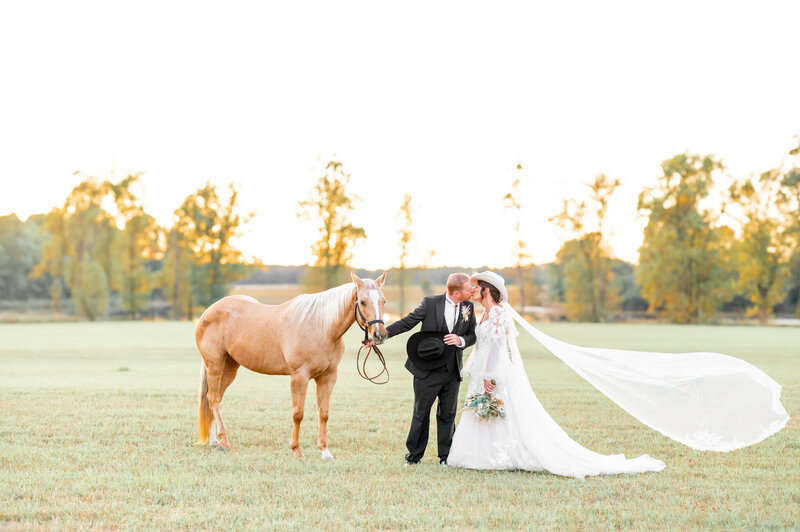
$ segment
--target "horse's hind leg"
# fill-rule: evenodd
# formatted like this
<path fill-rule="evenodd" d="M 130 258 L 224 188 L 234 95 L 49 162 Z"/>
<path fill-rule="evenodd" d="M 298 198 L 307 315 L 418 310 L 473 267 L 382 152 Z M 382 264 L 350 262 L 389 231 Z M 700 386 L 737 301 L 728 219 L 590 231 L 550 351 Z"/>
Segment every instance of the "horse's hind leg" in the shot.
<path fill-rule="evenodd" d="M 302 459 L 304 457 L 299 445 L 299 437 L 300 425 L 303 419 L 304 413 L 304 404 L 309 380 L 309 376 L 300 370 L 291 374 L 291 388 L 293 420 L 293 427 L 290 445 L 295 457 Z"/>
<path fill-rule="evenodd" d="M 208 400 L 213 414 L 214 422 L 211 428 L 212 432 L 215 428 L 219 439 L 217 443 L 221 448 L 230 449 L 230 444 L 226 428 L 222 420 L 220 410 L 220 403 L 225 391 L 235 378 L 239 365 L 233 358 L 226 354 L 221 357 L 215 357 L 215 360 L 206 360 L 208 384 Z"/>
<path fill-rule="evenodd" d="M 318 437 L 318 447 L 322 452 L 322 459 L 326 461 L 332 461 L 334 458 L 328 449 L 327 436 L 327 425 L 329 414 L 329 409 L 330 397 L 337 378 L 337 373 L 335 369 L 331 372 L 326 373 L 315 378 L 319 420 Z"/>

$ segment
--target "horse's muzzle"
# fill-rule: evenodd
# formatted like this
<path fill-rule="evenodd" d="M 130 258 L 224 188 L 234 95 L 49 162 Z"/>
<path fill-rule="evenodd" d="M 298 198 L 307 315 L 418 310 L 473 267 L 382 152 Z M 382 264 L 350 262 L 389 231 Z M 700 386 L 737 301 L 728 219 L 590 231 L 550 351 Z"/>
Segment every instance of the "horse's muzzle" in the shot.
<path fill-rule="evenodd" d="M 388 334 L 385 328 L 382 324 L 378 324 L 374 329 L 372 336 L 375 343 L 379 345 L 383 343 L 388 338 Z"/>

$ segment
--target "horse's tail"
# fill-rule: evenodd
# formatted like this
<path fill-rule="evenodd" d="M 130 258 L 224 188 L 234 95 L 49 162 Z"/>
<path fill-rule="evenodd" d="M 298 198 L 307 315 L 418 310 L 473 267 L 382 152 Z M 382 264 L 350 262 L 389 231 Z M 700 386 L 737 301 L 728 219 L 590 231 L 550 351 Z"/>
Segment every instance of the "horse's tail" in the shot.
<path fill-rule="evenodd" d="M 198 423 L 199 439 L 197 443 L 199 445 L 207 444 L 209 439 L 209 431 L 213 417 L 207 395 L 209 390 L 206 366 L 204 362 L 201 362 L 201 376 L 200 391 L 198 413 Z"/>

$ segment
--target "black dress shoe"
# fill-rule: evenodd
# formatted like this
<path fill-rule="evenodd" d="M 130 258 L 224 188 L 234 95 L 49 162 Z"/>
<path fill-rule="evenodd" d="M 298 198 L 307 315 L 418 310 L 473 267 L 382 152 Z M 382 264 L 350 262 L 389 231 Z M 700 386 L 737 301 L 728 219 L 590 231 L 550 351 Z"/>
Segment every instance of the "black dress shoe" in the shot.
<path fill-rule="evenodd" d="M 444 466 L 448 466 L 447 459 L 440 459 L 439 462 L 440 465 Z"/>
<path fill-rule="evenodd" d="M 417 466 L 419 463 L 419 461 L 408 461 L 408 459 L 405 463 L 406 468 L 407 467 L 412 466 Z"/>

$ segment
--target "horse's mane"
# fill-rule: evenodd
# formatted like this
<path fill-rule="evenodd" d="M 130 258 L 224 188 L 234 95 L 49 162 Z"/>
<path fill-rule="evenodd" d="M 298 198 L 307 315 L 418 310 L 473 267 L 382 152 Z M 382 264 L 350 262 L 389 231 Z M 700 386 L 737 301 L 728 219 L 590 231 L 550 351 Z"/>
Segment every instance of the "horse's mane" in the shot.
<path fill-rule="evenodd" d="M 299 295 L 291 301 L 288 310 L 289 318 L 318 328 L 327 333 L 333 333 L 332 329 L 340 319 L 343 308 L 352 306 L 353 302 L 352 297 L 355 286 L 352 282 L 319 293 Z"/>

